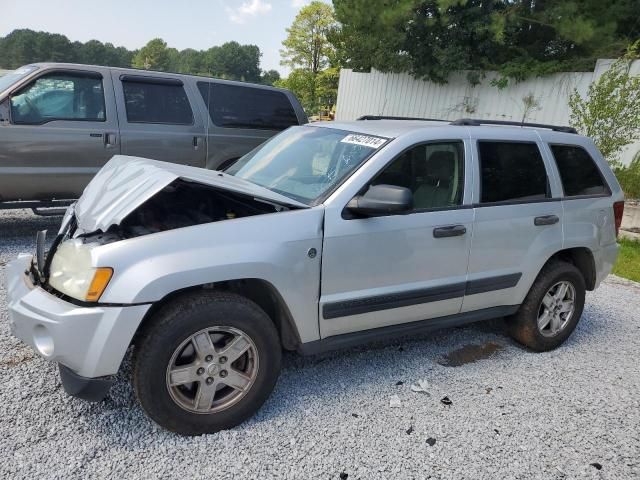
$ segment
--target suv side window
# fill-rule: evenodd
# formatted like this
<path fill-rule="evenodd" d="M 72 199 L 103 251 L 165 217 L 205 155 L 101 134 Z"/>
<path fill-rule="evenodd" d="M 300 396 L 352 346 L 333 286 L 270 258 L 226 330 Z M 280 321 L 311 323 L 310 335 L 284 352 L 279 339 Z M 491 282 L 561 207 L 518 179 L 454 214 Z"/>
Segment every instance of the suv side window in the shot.
<path fill-rule="evenodd" d="M 212 122 L 218 127 L 282 130 L 299 123 L 290 101 L 284 93 L 276 91 L 249 87 L 207 82 L 197 82 L 198 88 L 207 106 Z"/>
<path fill-rule="evenodd" d="M 587 151 L 583 148 L 578 146 L 562 145 L 550 145 L 554 157 L 560 174 L 565 196 L 575 196 L 588 195 L 609 194 L 608 189 L 594 161 Z"/>
<path fill-rule="evenodd" d="M 478 145 L 480 168 L 480 191 L 481 203 L 488 203 L 510 201 L 526 201 L 547 198 L 549 190 L 547 174 L 543 159 L 536 143 L 526 142 L 478 141 Z"/>
<path fill-rule="evenodd" d="M 401 154 L 378 175 L 371 184 L 383 184 L 399 186 L 408 188 L 413 192 L 414 211 L 431 209 L 444 208 L 460 205 L 462 201 L 464 176 L 463 172 L 464 158 L 464 147 L 462 141 L 447 141 L 421 144 L 413 147 Z"/>
<path fill-rule="evenodd" d="M 13 123 L 37 125 L 42 124 L 55 120 L 82 121 L 93 121 L 102 122 L 106 120 L 105 109 L 105 103 L 102 78 L 100 74 L 88 72 L 54 72 L 40 77 L 11 97 L 11 116 Z"/>
<path fill-rule="evenodd" d="M 147 123 L 181 125 L 193 125 L 193 113 L 187 96 L 181 81 L 161 80 L 155 81 L 151 80 L 123 79 L 122 83 L 127 117 L 127 121 L 131 123 Z"/>

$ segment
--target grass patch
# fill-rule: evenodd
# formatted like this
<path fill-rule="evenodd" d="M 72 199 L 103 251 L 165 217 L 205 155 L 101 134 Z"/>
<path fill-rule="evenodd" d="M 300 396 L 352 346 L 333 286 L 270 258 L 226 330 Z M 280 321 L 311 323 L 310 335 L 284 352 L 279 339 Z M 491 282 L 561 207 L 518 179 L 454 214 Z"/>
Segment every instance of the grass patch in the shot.
<path fill-rule="evenodd" d="M 613 273 L 621 277 L 638 282 L 640 282 L 640 241 L 624 238 L 619 238 L 618 241 L 620 248 L 619 255 L 613 269 Z"/>

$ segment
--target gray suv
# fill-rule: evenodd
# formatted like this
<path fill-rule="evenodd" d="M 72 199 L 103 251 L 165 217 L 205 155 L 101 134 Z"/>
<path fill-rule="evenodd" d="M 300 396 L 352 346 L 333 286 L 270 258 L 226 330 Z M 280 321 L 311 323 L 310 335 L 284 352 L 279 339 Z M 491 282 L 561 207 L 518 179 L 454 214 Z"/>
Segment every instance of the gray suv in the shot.
<path fill-rule="evenodd" d="M 113 156 L 119 154 L 138 156 L 210 169 L 222 169 L 278 132 L 292 126 L 306 123 L 307 119 L 296 97 L 289 91 L 266 86 L 176 74 L 73 64 L 32 64 L 0 78 L 0 208 L 49 206 L 55 204 L 55 200 L 77 198 L 93 176 Z"/>
<path fill-rule="evenodd" d="M 230 428 L 250 417 L 271 393 L 279 374 L 282 348 L 308 354 L 504 316 L 515 340 L 538 352 L 556 348 L 570 336 L 582 314 L 586 290 L 594 290 L 612 269 L 618 250 L 616 239 L 623 212 L 623 195 L 617 180 L 591 140 L 567 129 L 549 126 L 488 126 L 473 120 L 446 122 L 371 119 L 353 122 L 323 123 L 289 128 L 239 160 L 224 173 L 127 156 L 115 156 L 92 180 L 77 203 L 69 208 L 51 248 L 45 255 L 43 232 L 38 235 L 36 255 L 23 254 L 7 266 L 11 330 L 44 358 L 59 363 L 62 382 L 67 393 L 92 401 L 105 397 L 128 349 L 133 345 L 133 384 L 142 407 L 155 422 L 177 433 L 198 434 Z"/>

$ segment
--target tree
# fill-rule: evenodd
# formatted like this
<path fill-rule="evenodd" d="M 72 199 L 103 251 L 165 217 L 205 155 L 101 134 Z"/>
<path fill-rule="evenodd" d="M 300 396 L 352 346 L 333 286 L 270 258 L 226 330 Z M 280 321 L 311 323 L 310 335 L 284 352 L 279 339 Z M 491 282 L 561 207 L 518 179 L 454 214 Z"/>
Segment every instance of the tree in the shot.
<path fill-rule="evenodd" d="M 132 64 L 133 68 L 139 68 L 147 70 L 157 70 L 161 71 L 166 70 L 169 66 L 169 53 L 166 42 L 159 38 L 157 38 L 150 41 L 133 57 Z"/>
<path fill-rule="evenodd" d="M 327 37 L 336 24 L 332 8 L 328 5 L 319 1 L 313 1 L 297 14 L 291 27 L 287 28 L 287 37 L 283 42 L 283 48 L 280 52 L 282 58 L 281 64 L 292 68 L 291 80 L 283 83 L 290 84 L 300 91 L 295 93 L 304 99 L 303 105 L 309 112 L 318 109 L 317 78 L 321 71 L 330 66 L 334 56 L 334 49 Z M 305 82 L 304 86 L 299 82 Z"/>
<path fill-rule="evenodd" d="M 272 70 L 264 71 L 262 72 L 261 77 L 260 83 L 264 84 L 265 85 L 275 85 L 273 84 L 281 79 L 280 73 L 278 71 L 271 69 Z"/>
<path fill-rule="evenodd" d="M 209 49 L 205 54 L 204 66 L 208 75 L 233 80 L 238 80 L 250 82 L 259 82 L 261 73 L 259 65 L 260 61 L 261 53 L 259 49 L 256 45 L 241 45 L 236 41 L 227 42 L 220 46 L 215 46 Z"/>
<path fill-rule="evenodd" d="M 374 68 L 382 71 L 405 72 L 437 82 L 446 82 L 451 71 L 468 70 L 471 83 L 479 81 L 482 70 L 498 70 L 503 76 L 495 85 L 505 86 L 509 80 L 519 81 L 529 76 L 542 75 L 563 71 L 583 71 L 592 69 L 597 58 L 620 56 L 629 42 L 640 37 L 640 24 L 637 20 L 638 0 L 614 0 L 606 2 L 598 0 L 334 0 L 335 15 L 341 26 L 330 35 L 340 62 L 359 71 Z"/>
<path fill-rule="evenodd" d="M 599 79 L 589 86 L 586 97 L 582 97 L 575 88 L 569 99 L 570 113 L 570 123 L 581 133 L 592 138 L 602 154 L 613 167 L 619 166 L 618 156 L 626 145 L 640 139 L 640 75 L 631 75 L 630 70 L 632 61 L 637 58 L 640 52 L 640 41 L 636 41 L 628 50 L 626 55 L 612 64 L 608 70 L 601 75 Z"/>

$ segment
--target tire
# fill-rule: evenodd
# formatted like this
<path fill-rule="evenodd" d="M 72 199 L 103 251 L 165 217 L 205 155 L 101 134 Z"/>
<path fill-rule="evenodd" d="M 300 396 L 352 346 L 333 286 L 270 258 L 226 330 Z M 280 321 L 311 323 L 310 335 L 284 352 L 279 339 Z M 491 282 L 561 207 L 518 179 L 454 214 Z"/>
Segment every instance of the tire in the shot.
<path fill-rule="evenodd" d="M 199 291 L 182 296 L 164 306 L 155 314 L 152 322 L 142 331 L 134 353 L 133 366 L 133 384 L 138 399 L 144 411 L 154 422 L 171 431 L 185 435 L 212 433 L 237 426 L 253 415 L 271 394 L 280 372 L 281 348 L 277 331 L 271 319 L 253 302 L 237 294 L 209 291 Z M 227 384 L 239 384 L 233 388 Z M 239 353 L 246 346 L 246 352 Z"/>
<path fill-rule="evenodd" d="M 580 271 L 573 265 L 566 262 L 554 260 L 545 265 L 539 274 L 517 313 L 507 320 L 510 335 L 518 342 L 532 350 L 540 352 L 553 350 L 562 344 L 571 334 L 575 328 L 583 312 L 586 288 L 584 279 Z M 545 306 L 561 295 L 561 287 L 567 284 L 565 301 L 554 304 L 550 309 Z M 573 295 L 573 309 L 570 315 L 564 311 L 570 303 L 570 295 Z M 554 316 L 554 308 L 561 313 L 559 317 Z M 541 325 L 547 325 L 543 329 L 539 325 L 539 316 Z M 550 296 L 546 297 L 548 292 Z"/>

